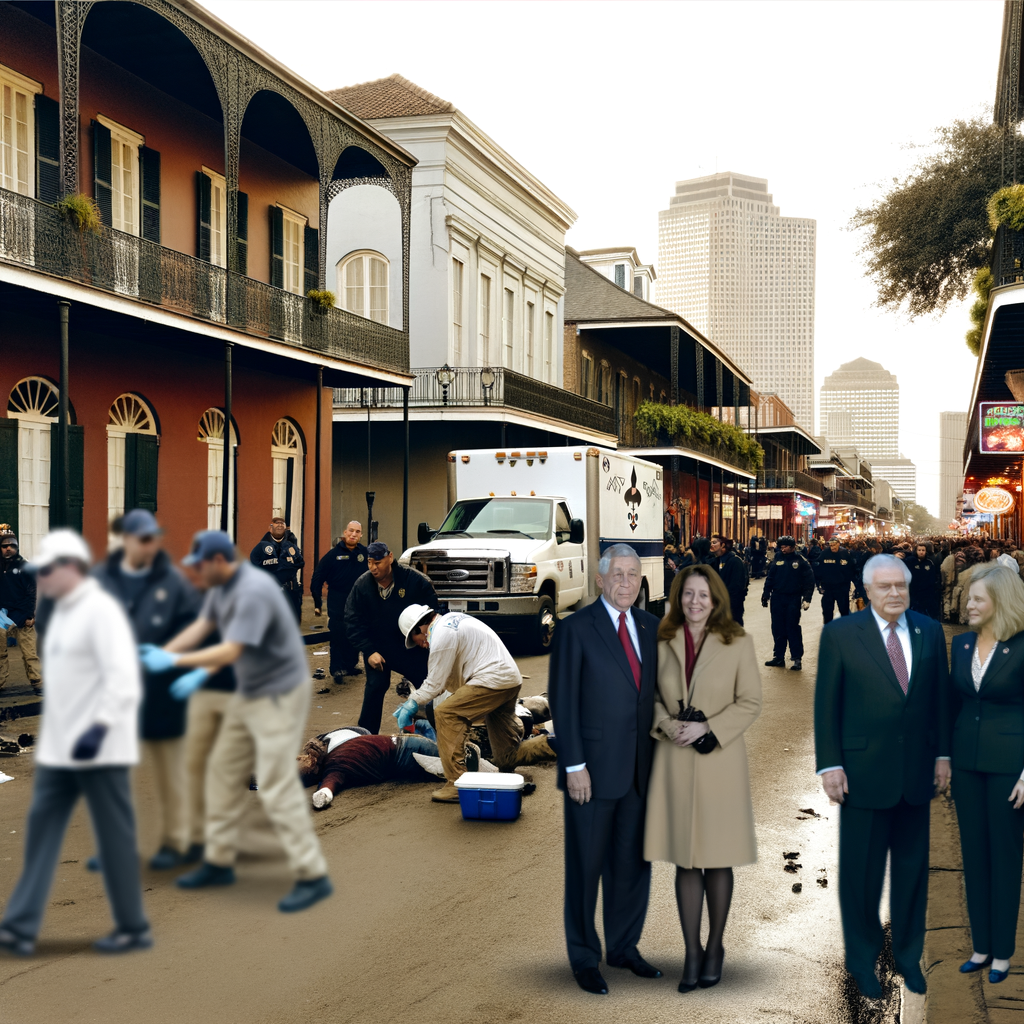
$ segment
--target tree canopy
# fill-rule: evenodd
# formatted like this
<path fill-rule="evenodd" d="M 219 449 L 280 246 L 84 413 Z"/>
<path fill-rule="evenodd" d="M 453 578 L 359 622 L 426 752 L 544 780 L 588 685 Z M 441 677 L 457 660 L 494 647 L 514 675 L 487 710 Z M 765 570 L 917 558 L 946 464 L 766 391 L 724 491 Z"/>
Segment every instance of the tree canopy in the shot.
<path fill-rule="evenodd" d="M 989 265 L 992 235 L 987 204 L 1002 185 L 1003 128 L 979 116 L 970 120 L 959 120 L 937 130 L 934 149 L 905 179 L 893 179 L 893 185 L 874 205 L 857 209 L 850 226 L 868 231 L 861 252 L 866 261 L 866 275 L 874 279 L 878 289 L 878 305 L 894 311 L 904 307 L 911 317 L 942 312 L 951 301 L 964 300 L 978 270 Z"/>
<path fill-rule="evenodd" d="M 923 506 L 913 503 L 906 503 L 905 508 L 905 521 L 915 535 L 926 535 L 945 532 L 947 524 L 941 523 Z"/>

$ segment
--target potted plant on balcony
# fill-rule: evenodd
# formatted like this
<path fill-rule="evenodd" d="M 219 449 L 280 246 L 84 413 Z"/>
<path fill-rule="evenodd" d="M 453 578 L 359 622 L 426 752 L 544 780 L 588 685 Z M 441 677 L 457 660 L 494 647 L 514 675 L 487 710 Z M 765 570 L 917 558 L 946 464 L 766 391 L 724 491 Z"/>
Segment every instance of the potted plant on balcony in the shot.
<path fill-rule="evenodd" d="M 309 289 L 306 294 L 306 298 L 310 300 L 312 311 L 320 315 L 326 315 L 329 310 L 335 306 L 336 302 L 336 298 L 335 293 L 329 290 Z"/>
<path fill-rule="evenodd" d="M 55 208 L 80 232 L 99 232 L 102 222 L 99 208 L 94 199 L 81 193 L 66 196 L 57 201 Z"/>

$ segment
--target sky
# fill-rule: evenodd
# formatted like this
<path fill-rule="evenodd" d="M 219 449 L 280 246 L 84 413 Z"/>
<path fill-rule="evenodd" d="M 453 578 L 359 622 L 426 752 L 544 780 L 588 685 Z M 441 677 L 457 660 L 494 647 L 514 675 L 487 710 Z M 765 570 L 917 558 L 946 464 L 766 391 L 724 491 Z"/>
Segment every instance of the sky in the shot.
<path fill-rule="evenodd" d="M 897 375 L 901 397 L 900 448 L 918 466 L 918 502 L 938 513 L 940 410 L 966 410 L 977 362 L 964 345 L 969 301 L 949 308 L 943 317 L 916 320 L 875 308 L 874 285 L 864 277 L 860 235 L 847 229 L 850 216 L 913 167 L 941 124 L 988 113 L 994 98 L 1003 4 L 997 0 L 818 0 L 738 2 L 487 0 L 472 3 L 392 0 L 206 0 L 205 7 L 313 84 L 326 90 L 398 73 L 454 104 L 571 207 L 579 217 L 566 239 L 576 249 L 629 244 L 657 268 L 657 219 L 679 180 L 723 169 L 764 178 L 783 215 L 817 219 L 815 400 L 824 377 L 842 363 L 864 355 Z"/>

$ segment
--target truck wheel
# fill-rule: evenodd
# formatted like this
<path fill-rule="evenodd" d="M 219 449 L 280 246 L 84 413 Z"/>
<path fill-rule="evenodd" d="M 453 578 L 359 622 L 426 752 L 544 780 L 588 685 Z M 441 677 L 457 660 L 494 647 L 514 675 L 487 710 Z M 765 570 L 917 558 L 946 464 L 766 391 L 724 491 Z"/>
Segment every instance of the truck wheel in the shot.
<path fill-rule="evenodd" d="M 649 597 L 649 591 L 647 582 L 644 580 L 641 585 L 641 587 L 634 605 L 638 609 L 646 611 L 648 609 Z"/>
<path fill-rule="evenodd" d="M 544 654 L 550 651 L 558 620 L 554 603 L 549 596 L 543 595 L 540 600 L 540 607 L 531 627 L 532 639 L 531 646 L 535 654 Z"/>

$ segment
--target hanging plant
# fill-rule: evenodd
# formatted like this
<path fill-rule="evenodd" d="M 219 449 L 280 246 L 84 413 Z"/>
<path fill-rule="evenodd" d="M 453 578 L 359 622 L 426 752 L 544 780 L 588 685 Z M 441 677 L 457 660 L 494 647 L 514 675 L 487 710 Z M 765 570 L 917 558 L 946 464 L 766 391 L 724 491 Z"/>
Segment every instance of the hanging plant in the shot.
<path fill-rule="evenodd" d="M 88 231 L 98 233 L 102 225 L 100 211 L 94 199 L 83 194 L 79 193 L 63 197 L 55 205 L 56 209 L 64 216 L 71 221 L 80 232 Z"/>
<path fill-rule="evenodd" d="M 634 417 L 635 423 L 648 444 L 655 445 L 659 436 L 664 436 L 683 446 L 689 440 L 724 449 L 744 464 L 758 470 L 763 464 L 764 451 L 757 441 L 742 430 L 732 424 L 721 422 L 712 416 L 684 405 L 674 406 L 645 400 L 637 410 Z"/>
<path fill-rule="evenodd" d="M 319 308 L 319 310 L 325 312 L 334 307 L 336 302 L 336 298 L 335 293 L 329 290 L 309 289 L 305 296 L 312 301 L 315 308 Z"/>

